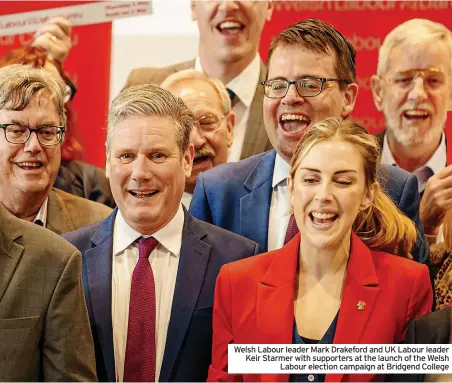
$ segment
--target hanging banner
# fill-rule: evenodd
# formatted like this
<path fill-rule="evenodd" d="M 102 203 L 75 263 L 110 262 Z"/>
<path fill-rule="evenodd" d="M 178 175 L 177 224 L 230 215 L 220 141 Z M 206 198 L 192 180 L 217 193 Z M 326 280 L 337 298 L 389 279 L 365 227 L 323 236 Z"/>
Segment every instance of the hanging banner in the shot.
<path fill-rule="evenodd" d="M 152 12 L 150 1 L 122 2 L 106 2 L 80 1 L 76 2 L 58 1 L 16 1 L 0 2 L 0 55 L 4 55 L 8 51 L 22 46 L 32 44 L 34 32 L 42 26 L 50 18 L 56 16 L 68 16 L 74 26 L 72 30 L 72 48 L 64 64 L 65 71 L 78 90 L 72 103 L 73 119 L 74 124 L 70 128 L 83 148 L 83 153 L 76 158 L 104 168 L 105 158 L 106 118 L 108 109 L 110 86 L 111 46 L 111 20 L 126 17 Z"/>
<path fill-rule="evenodd" d="M 452 30 L 452 1 L 423 1 L 280 1 L 274 2 L 275 10 L 271 21 L 265 25 L 261 41 L 260 53 L 263 60 L 266 61 L 268 47 L 273 37 L 290 25 L 304 19 L 314 18 L 322 20 L 331 24 L 345 36 L 355 47 L 357 54 L 356 66 L 357 70 L 357 82 L 359 86 L 359 93 L 352 117 L 360 121 L 373 133 L 381 131 L 385 125 L 383 115 L 377 111 L 374 105 L 370 85 L 370 77 L 376 72 L 379 49 L 386 35 L 398 25 L 410 19 L 417 18 L 422 18 L 441 23 Z M 452 129 L 446 127 L 447 142 L 452 144 Z M 452 163 L 452 148 L 448 153 L 448 164 Z M 452 125 L 451 119 L 448 125 Z"/>

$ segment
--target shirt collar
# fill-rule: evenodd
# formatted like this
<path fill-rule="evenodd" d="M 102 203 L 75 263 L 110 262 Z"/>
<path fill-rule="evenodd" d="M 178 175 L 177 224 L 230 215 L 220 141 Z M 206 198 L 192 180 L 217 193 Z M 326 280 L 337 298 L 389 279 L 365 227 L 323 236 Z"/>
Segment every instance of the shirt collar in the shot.
<path fill-rule="evenodd" d="M 182 241 L 182 237 L 184 222 L 184 213 L 181 203 L 175 215 L 169 223 L 161 229 L 152 235 L 158 242 L 170 252 L 172 256 L 179 257 Z M 141 237 L 150 237 L 148 236 L 144 236 L 130 227 L 123 217 L 119 209 L 118 210 L 115 221 L 114 231 L 115 245 L 115 255 L 117 255 L 126 249 L 138 239 Z"/>
<path fill-rule="evenodd" d="M 290 170 L 290 164 L 288 164 L 278 153 L 276 154 L 272 183 L 272 188 L 273 188 L 281 183 L 286 180 L 289 174 Z"/>
<path fill-rule="evenodd" d="M 48 197 L 47 197 L 44 202 L 41 206 L 33 222 L 33 223 L 41 225 L 41 222 L 43 227 L 46 227 L 47 211 L 48 201 Z"/>
<path fill-rule="evenodd" d="M 424 168 L 428 168 L 432 170 L 433 174 L 435 174 L 447 165 L 447 152 L 445 135 L 443 132 L 440 144 L 437 149 L 432 156 L 424 165 L 417 169 L 412 172 L 414 173 L 419 172 L 423 170 Z M 388 143 L 387 134 L 384 134 L 383 143 L 382 153 L 382 157 L 381 162 L 384 164 L 394 165 L 398 166 L 392 154 Z"/>
<path fill-rule="evenodd" d="M 243 102 L 247 108 L 250 106 L 254 97 L 259 80 L 260 76 L 260 57 L 257 53 L 252 62 L 238 75 L 227 84 L 226 87 L 234 92 L 241 102 Z M 195 70 L 199 71 L 204 72 L 202 68 L 199 56 L 195 60 Z M 257 86 L 250 86 L 255 84 Z"/>

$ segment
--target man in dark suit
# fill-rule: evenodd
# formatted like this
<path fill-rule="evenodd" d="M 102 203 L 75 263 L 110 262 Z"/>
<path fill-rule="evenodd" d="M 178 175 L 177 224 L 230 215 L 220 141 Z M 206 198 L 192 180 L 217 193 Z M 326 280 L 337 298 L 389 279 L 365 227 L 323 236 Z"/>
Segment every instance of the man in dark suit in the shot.
<path fill-rule="evenodd" d="M 272 148 L 268 138 L 263 131 L 262 114 L 263 89 L 259 86 L 259 82 L 265 79 L 266 70 L 258 53 L 261 34 L 265 22 L 271 19 L 273 8 L 271 1 L 214 1 L 210 2 L 200 1 L 192 1 L 192 19 L 197 22 L 200 35 L 198 58 L 163 68 L 139 68 L 132 71 L 127 80 L 126 87 L 146 83 L 161 84 L 166 77 L 179 71 L 192 68 L 204 72 L 208 77 L 221 80 L 230 92 L 233 110 L 236 115 L 236 126 L 234 130 L 234 142 L 229 151 L 228 161 L 237 161 L 255 154 L 261 153 Z"/>
<path fill-rule="evenodd" d="M 294 235 L 297 229 L 290 212 L 291 208 L 286 181 L 290 168 L 290 159 L 304 130 L 308 128 L 312 122 L 335 116 L 348 117 L 353 110 L 358 90 L 355 68 L 355 52 L 353 46 L 332 26 L 318 20 L 305 20 L 288 28 L 277 36 L 270 48 L 268 56 L 268 79 L 263 84 L 266 96 L 263 103 L 265 129 L 275 149 L 236 163 L 224 164 L 199 175 L 189 212 L 196 217 L 242 235 L 259 243 L 264 250 L 272 250 L 282 247 L 290 235 Z M 416 260 L 424 262 L 428 257 L 428 247 L 424 238 L 422 225 L 419 218 L 419 198 L 416 178 L 403 170 L 385 166 L 381 171 L 380 179 L 383 187 L 402 211 L 416 223 L 419 235 L 413 255 Z"/>
<path fill-rule="evenodd" d="M 426 235 L 432 243 L 442 241 L 442 231 L 441 226 L 446 212 L 452 208 L 452 166 L 447 166 L 447 152 L 446 137 L 444 131 L 448 112 L 452 105 L 452 64 L 451 60 L 452 50 L 452 33 L 445 25 L 425 19 L 411 19 L 397 26 L 385 38 L 379 50 L 377 73 L 371 79 L 373 97 L 376 108 L 383 114 L 387 128 L 378 135 L 382 151 L 382 163 L 397 166 L 415 175 L 418 179 L 421 196 L 420 213 Z"/>
<path fill-rule="evenodd" d="M 155 85 L 139 85 L 124 89 L 112 103 L 108 120 L 106 172 L 117 207 L 109 217 L 101 222 L 64 235 L 83 253 L 83 282 L 95 345 L 98 379 L 104 381 L 205 381 L 211 357 L 213 295 L 216 278 L 222 265 L 229 262 L 251 256 L 260 252 L 259 246 L 254 242 L 191 217 L 181 205 L 186 177 L 190 175 L 194 153 L 193 144 L 189 143 L 190 130 L 197 124 L 193 113 L 177 98 Z"/>
<path fill-rule="evenodd" d="M 81 382 L 96 381 L 94 347 L 82 287 L 81 275 L 82 271 L 82 261 L 79 251 L 57 235 L 48 230 L 16 218 L 0 205 L 0 381 L 77 381 Z"/>

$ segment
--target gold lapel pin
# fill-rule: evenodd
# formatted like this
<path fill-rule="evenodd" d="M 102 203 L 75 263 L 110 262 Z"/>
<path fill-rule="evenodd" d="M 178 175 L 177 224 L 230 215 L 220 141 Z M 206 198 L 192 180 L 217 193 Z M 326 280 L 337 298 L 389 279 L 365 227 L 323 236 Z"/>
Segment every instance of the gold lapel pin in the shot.
<path fill-rule="evenodd" d="M 366 305 L 366 302 L 360 300 L 357 304 L 357 307 L 359 311 L 363 311 Z"/>

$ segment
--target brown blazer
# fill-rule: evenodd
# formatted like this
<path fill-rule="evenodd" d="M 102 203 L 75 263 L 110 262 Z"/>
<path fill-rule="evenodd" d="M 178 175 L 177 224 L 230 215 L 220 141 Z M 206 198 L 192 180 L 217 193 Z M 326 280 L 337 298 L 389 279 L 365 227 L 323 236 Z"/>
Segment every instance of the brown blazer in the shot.
<path fill-rule="evenodd" d="M 80 253 L 65 240 L 48 230 L 15 217 L 9 213 L 0 204 L 0 381 L 96 381 L 94 348 L 82 286 L 81 277 L 82 262 Z"/>
<path fill-rule="evenodd" d="M 240 159 L 248 158 L 250 156 L 264 152 L 273 148 L 266 133 L 263 122 L 262 109 L 264 94 L 263 88 L 258 84 L 256 90 L 255 95 L 252 101 L 250 113 L 247 125 L 246 133 L 241 155 Z M 127 79 L 125 87 L 143 84 L 155 84 L 159 85 L 170 75 L 186 69 L 194 68 L 195 60 L 191 60 L 162 68 L 139 68 L 132 70 Z M 266 72 L 266 68 L 261 61 L 260 77 L 259 82 L 265 80 Z"/>
<path fill-rule="evenodd" d="M 112 209 L 102 204 L 69 194 L 53 187 L 49 194 L 48 200 L 47 223 L 46 227 L 57 234 L 61 234 L 72 231 L 85 226 L 101 221 L 111 214 Z"/>

